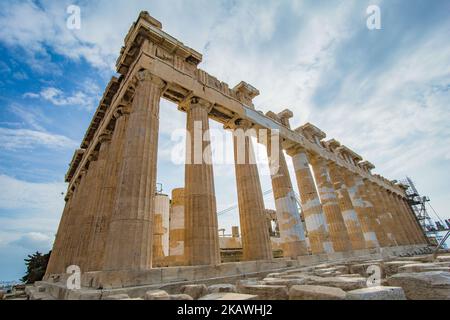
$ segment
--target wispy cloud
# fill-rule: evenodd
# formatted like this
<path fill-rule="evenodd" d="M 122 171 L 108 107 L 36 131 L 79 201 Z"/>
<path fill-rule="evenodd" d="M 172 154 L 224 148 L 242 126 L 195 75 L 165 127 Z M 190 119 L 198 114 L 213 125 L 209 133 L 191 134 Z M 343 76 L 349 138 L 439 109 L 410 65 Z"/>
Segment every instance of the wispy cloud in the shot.
<path fill-rule="evenodd" d="M 22 129 L 18 129 L 0 128 L 0 148 L 8 150 L 12 150 L 29 149 L 41 147 L 45 147 L 51 149 L 73 149 L 77 147 L 77 143 L 69 138 L 61 135 L 53 134 L 41 131 Z"/>

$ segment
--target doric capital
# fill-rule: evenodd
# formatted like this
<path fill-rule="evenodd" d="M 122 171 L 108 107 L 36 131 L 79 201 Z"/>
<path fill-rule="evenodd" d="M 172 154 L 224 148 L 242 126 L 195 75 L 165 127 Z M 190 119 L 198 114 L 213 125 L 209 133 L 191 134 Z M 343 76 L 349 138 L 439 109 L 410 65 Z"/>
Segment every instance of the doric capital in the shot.
<path fill-rule="evenodd" d="M 296 145 L 291 147 L 285 150 L 289 156 L 294 156 L 300 153 L 303 153 L 308 154 L 307 150 L 302 146 L 300 145 Z"/>
<path fill-rule="evenodd" d="M 111 141 L 112 137 L 112 132 L 110 130 L 106 130 L 99 136 L 98 140 L 101 144 Z"/>
<path fill-rule="evenodd" d="M 114 119 L 118 119 L 124 115 L 129 115 L 131 111 L 131 107 L 128 105 L 120 105 L 114 110 L 113 115 Z"/>
<path fill-rule="evenodd" d="M 240 119 L 236 121 L 235 122 L 235 129 L 237 129 L 248 130 L 252 128 L 253 124 L 252 122 L 246 119 Z"/>
<path fill-rule="evenodd" d="M 190 110 L 188 109 L 199 108 L 203 108 L 207 110 L 209 114 L 213 107 L 213 104 L 210 102 L 201 98 L 197 97 L 193 97 L 189 99 L 189 100 L 186 104 L 186 111 Z"/>
<path fill-rule="evenodd" d="M 144 69 L 144 70 L 139 71 L 136 76 L 138 82 L 150 82 L 156 85 L 162 89 L 165 85 L 165 82 L 160 78 L 151 73 L 149 70 Z"/>
<path fill-rule="evenodd" d="M 89 162 L 97 161 L 98 159 L 99 152 L 97 151 L 93 151 L 89 154 L 88 159 Z"/>
<path fill-rule="evenodd" d="M 70 199 L 73 195 L 73 191 L 70 189 L 69 189 L 66 194 L 65 198 L 64 199 L 66 202 L 70 200 Z"/>

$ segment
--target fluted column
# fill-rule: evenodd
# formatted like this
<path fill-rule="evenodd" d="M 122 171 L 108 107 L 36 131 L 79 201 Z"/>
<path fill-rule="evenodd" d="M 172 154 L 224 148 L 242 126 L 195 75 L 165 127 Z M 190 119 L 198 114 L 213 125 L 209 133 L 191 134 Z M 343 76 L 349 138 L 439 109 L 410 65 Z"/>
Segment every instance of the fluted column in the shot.
<path fill-rule="evenodd" d="M 329 231 L 327 226 L 327 222 L 323 212 L 322 206 L 316 188 L 309 164 L 309 158 L 306 151 L 300 147 L 288 150 L 289 154 L 293 156 L 293 162 L 297 180 L 298 187 L 300 194 L 301 204 L 303 212 L 312 254 L 329 253 L 334 252 L 333 245 L 329 235 Z"/>
<path fill-rule="evenodd" d="M 409 243 L 404 230 L 399 222 L 397 213 L 392 207 L 392 201 L 389 195 L 389 191 L 385 189 L 380 187 L 380 194 L 383 201 L 383 205 L 390 218 L 391 224 L 391 229 L 393 233 L 397 243 L 397 245 L 405 245 Z"/>
<path fill-rule="evenodd" d="M 238 198 L 239 213 L 242 237 L 243 255 L 243 260 L 269 260 L 273 258 L 269 233 L 266 227 L 264 208 L 264 204 L 257 165 L 254 160 L 255 158 L 251 138 L 244 132 L 249 129 L 249 122 L 241 120 L 234 133 L 234 146 L 235 168 Z"/>
<path fill-rule="evenodd" d="M 362 177 L 358 175 L 355 175 L 355 183 L 357 187 L 357 191 L 364 203 L 364 208 L 369 220 L 369 224 L 371 225 L 371 230 L 376 234 L 376 238 L 378 242 L 378 246 L 382 247 L 386 247 L 386 236 L 384 232 L 381 227 L 380 222 L 377 218 L 377 214 L 376 214 L 374 206 L 373 201 L 370 197 L 367 189 L 366 180 Z"/>
<path fill-rule="evenodd" d="M 93 271 L 97 271 L 102 270 L 104 263 L 104 258 L 108 233 L 115 201 L 117 194 L 117 187 L 119 180 L 119 173 L 120 165 L 123 153 L 124 139 L 131 107 L 121 106 L 114 111 L 113 116 L 115 123 L 114 130 L 110 138 L 106 136 L 103 144 L 108 150 L 107 159 L 105 165 L 105 172 L 100 189 L 100 194 L 97 208 L 93 223 L 93 227 L 89 249 L 90 255 L 88 270 Z"/>
<path fill-rule="evenodd" d="M 372 183 L 366 179 L 364 179 L 365 191 L 367 198 L 372 204 L 372 210 L 373 218 L 375 221 L 377 238 L 381 247 L 388 247 L 395 244 L 390 241 L 387 232 L 387 226 L 382 223 L 385 221 L 384 214 L 385 214 L 383 209 L 382 204 L 376 193 L 372 187 Z"/>
<path fill-rule="evenodd" d="M 267 152 L 269 160 L 269 165 L 271 173 L 272 188 L 274 194 L 276 211 L 280 234 L 282 248 L 284 257 L 290 257 L 295 258 L 299 256 L 308 254 L 303 224 L 301 220 L 295 194 L 290 177 L 284 153 L 280 147 L 275 148 L 271 141 L 273 137 L 269 134 L 267 144 Z"/>
<path fill-rule="evenodd" d="M 121 161 L 117 191 L 117 195 L 111 220 L 105 255 L 105 270 L 149 270 L 152 266 L 153 198 L 155 194 L 159 123 L 159 105 L 161 93 L 164 83 L 145 70 L 137 74 L 138 80 L 124 139 L 124 147 Z"/>
<path fill-rule="evenodd" d="M 398 234 L 397 229 L 393 215 L 386 201 L 383 190 L 381 187 L 376 184 L 371 184 L 372 192 L 380 204 L 383 213 L 381 217 L 382 225 L 386 232 L 386 234 L 392 246 L 397 246 L 401 244 L 402 240 L 402 233 Z"/>
<path fill-rule="evenodd" d="M 394 195 L 391 191 L 387 191 L 388 201 L 389 206 L 390 208 L 393 212 L 396 223 L 398 230 L 398 231 L 404 238 L 404 245 L 409 245 L 414 244 L 414 240 L 412 236 L 411 231 L 408 225 L 405 221 L 405 219 L 401 211 L 400 210 L 396 201 L 396 195 Z"/>
<path fill-rule="evenodd" d="M 364 200 L 359 191 L 360 187 L 362 183 L 362 178 L 359 184 L 356 183 L 356 176 L 348 170 L 344 169 L 343 174 L 346 185 L 348 188 L 349 195 L 353 206 L 360 222 L 366 245 L 366 248 L 374 248 L 379 247 L 379 244 L 376 233 L 375 233 L 373 224 L 369 215 L 366 209 L 366 205 Z"/>
<path fill-rule="evenodd" d="M 184 251 L 185 243 L 185 220 L 184 207 L 185 203 L 184 188 L 177 189 L 172 189 L 172 198 L 170 214 L 169 239 L 169 252 L 171 261 L 176 265 L 180 265 L 185 263 L 185 255 Z"/>
<path fill-rule="evenodd" d="M 55 239 L 53 247 L 46 271 L 46 277 L 53 274 L 59 274 L 65 272 L 64 267 L 64 259 L 65 251 L 64 251 L 66 235 L 70 233 L 71 229 L 68 227 L 68 223 L 73 212 L 74 191 L 70 190 L 66 193 L 65 201 L 65 205 L 62 216 Z"/>
<path fill-rule="evenodd" d="M 326 161 L 318 156 L 313 156 L 311 159 L 311 163 L 317 185 L 317 187 L 322 205 L 323 212 L 326 218 L 330 238 L 333 244 L 334 251 L 341 252 L 349 251 L 352 249 L 350 241 L 344 221 L 339 205 L 336 193 L 330 178 L 329 171 Z"/>
<path fill-rule="evenodd" d="M 409 211 L 402 199 L 399 195 L 396 195 L 396 201 L 398 205 L 399 209 L 402 213 L 406 223 L 408 224 L 409 229 L 410 229 L 414 244 L 419 244 L 423 243 L 423 240 L 419 232 L 415 219 L 412 215 L 413 213 Z"/>
<path fill-rule="evenodd" d="M 197 98 L 192 98 L 187 108 L 187 131 L 188 137 L 186 141 L 185 191 L 185 251 L 188 264 L 193 265 L 216 265 L 220 263 L 220 251 L 218 233 L 218 225 L 213 171 L 213 167 L 211 162 L 212 156 L 210 145 L 209 122 L 208 116 L 211 106 L 208 102 Z"/>
<path fill-rule="evenodd" d="M 365 241 L 361 225 L 356 212 L 354 208 L 349 194 L 348 189 L 343 178 L 342 173 L 343 168 L 339 168 L 336 164 L 330 162 L 329 167 L 330 178 L 333 183 L 337 196 L 337 198 L 343 218 L 349 237 L 351 244 L 353 250 L 365 249 L 366 247 Z"/>
<path fill-rule="evenodd" d="M 418 237 L 419 244 L 424 244 L 428 243 L 428 240 L 415 214 L 405 198 L 401 197 L 400 196 L 400 200 L 408 215 L 412 221 L 412 222 L 417 233 Z"/>

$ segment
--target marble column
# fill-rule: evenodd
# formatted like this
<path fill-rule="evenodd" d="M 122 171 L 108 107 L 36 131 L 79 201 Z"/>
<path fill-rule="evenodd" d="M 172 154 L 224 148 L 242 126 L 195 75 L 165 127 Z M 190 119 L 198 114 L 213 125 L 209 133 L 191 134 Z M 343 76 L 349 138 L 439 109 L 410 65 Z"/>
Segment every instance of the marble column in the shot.
<path fill-rule="evenodd" d="M 348 187 L 348 190 L 351 201 L 360 222 L 362 231 L 365 239 L 366 248 L 375 248 L 379 247 L 379 244 L 376 233 L 375 233 L 373 224 L 369 215 L 366 209 L 366 205 L 364 200 L 359 191 L 360 187 L 362 183 L 362 178 L 359 184 L 356 183 L 356 175 L 345 169 L 344 168 L 343 174 L 346 186 Z"/>
<path fill-rule="evenodd" d="M 269 260 L 273 257 L 270 240 L 269 231 L 266 227 L 265 209 L 258 170 L 255 160 L 254 152 L 251 139 L 245 132 L 250 128 L 250 123 L 242 119 L 237 125 L 234 132 L 234 146 L 235 168 L 238 198 L 238 204 L 242 238 L 243 256 L 243 260 L 249 261 L 258 260 Z"/>
<path fill-rule="evenodd" d="M 380 194 L 383 201 L 383 205 L 391 220 L 392 231 L 396 240 L 397 245 L 408 245 L 408 240 L 406 236 L 405 232 L 400 223 L 398 217 L 396 210 L 393 209 L 392 205 L 392 201 L 389 195 L 389 191 L 385 189 L 380 187 Z"/>
<path fill-rule="evenodd" d="M 63 265 L 63 261 L 65 253 L 63 249 L 65 244 L 65 236 L 71 231 L 68 227 L 68 223 L 70 216 L 72 212 L 71 210 L 73 206 L 74 192 L 73 190 L 69 190 L 66 195 L 65 200 L 65 205 L 62 216 L 55 239 L 52 251 L 47 267 L 45 277 L 47 277 L 53 274 L 60 274 L 65 272 Z"/>
<path fill-rule="evenodd" d="M 220 264 L 220 252 L 218 232 L 218 226 L 214 180 L 211 149 L 210 144 L 209 121 L 208 115 L 211 108 L 210 103 L 198 98 L 192 98 L 187 108 L 187 131 L 188 137 L 186 141 L 185 191 L 185 252 L 188 265 L 215 265 Z"/>
<path fill-rule="evenodd" d="M 375 221 L 377 238 L 381 247 L 388 247 L 395 244 L 391 242 L 387 234 L 387 225 L 384 224 L 385 220 L 384 215 L 385 213 L 381 202 L 376 193 L 373 189 L 372 184 L 368 179 L 364 179 L 365 191 L 367 198 L 372 204 L 372 210 L 373 218 Z"/>
<path fill-rule="evenodd" d="M 171 209 L 170 213 L 169 240 L 169 253 L 171 261 L 175 265 L 181 265 L 185 263 L 185 256 L 184 252 L 185 242 L 185 220 L 184 207 L 185 203 L 184 194 L 184 188 L 172 189 Z"/>
<path fill-rule="evenodd" d="M 414 217 L 412 216 L 413 214 L 406 206 L 406 205 L 401 196 L 397 195 L 396 194 L 396 199 L 399 209 L 402 213 L 406 222 L 411 230 L 411 234 L 413 238 L 414 244 L 419 244 L 423 243 L 423 240 L 420 233 L 419 232 L 418 226 L 416 222 Z"/>
<path fill-rule="evenodd" d="M 279 147 L 276 148 L 272 143 L 272 138 L 279 138 L 279 136 L 268 134 L 267 149 L 271 174 L 272 187 L 275 201 L 276 212 L 280 235 L 282 248 L 284 257 L 290 257 L 295 258 L 302 255 L 307 255 L 308 251 L 306 243 L 305 234 L 299 211 L 295 194 L 292 184 L 283 150 Z"/>
<path fill-rule="evenodd" d="M 147 270 L 152 267 L 153 201 L 156 189 L 156 178 L 159 123 L 159 104 L 164 81 L 154 76 L 149 71 L 145 70 L 137 73 L 137 83 L 124 139 L 124 147 L 121 161 L 117 191 L 113 213 L 111 219 L 105 254 L 105 270 Z"/>
<path fill-rule="evenodd" d="M 91 240 L 89 248 L 90 255 L 88 271 L 98 271 L 103 269 L 107 237 L 109 232 L 109 228 L 115 201 L 117 194 L 117 187 L 119 182 L 120 166 L 121 160 L 123 155 L 124 139 L 127 127 L 128 120 L 131 108 L 126 106 L 120 106 L 113 112 L 114 129 L 109 142 L 107 138 L 104 142 L 105 146 L 108 145 L 108 150 L 107 160 L 105 164 L 105 174 L 101 186 L 96 215 L 94 219 Z"/>
<path fill-rule="evenodd" d="M 322 206 L 323 211 L 328 226 L 329 234 L 335 252 L 344 252 L 349 251 L 352 249 L 348 233 L 344 221 L 339 205 L 336 193 L 333 186 L 329 173 L 328 165 L 327 165 L 326 160 L 318 156 L 311 156 L 311 163 L 317 185 L 317 187 Z"/>
<path fill-rule="evenodd" d="M 395 224 L 395 220 L 393 219 L 393 215 L 387 203 L 382 189 L 378 184 L 372 183 L 371 186 L 371 191 L 374 196 L 380 204 L 382 212 L 381 219 L 382 225 L 386 232 L 387 237 L 392 246 L 396 246 L 400 245 L 401 241 L 400 242 L 401 235 L 397 235 L 397 230 Z"/>
<path fill-rule="evenodd" d="M 329 162 L 329 169 L 330 177 L 334 187 L 337 194 L 337 198 L 344 221 L 349 237 L 351 244 L 353 250 L 358 250 L 365 249 L 366 247 L 364 236 L 358 216 L 354 208 L 346 185 L 344 179 L 342 175 L 343 168 L 338 167 L 335 163 Z"/>
<path fill-rule="evenodd" d="M 419 244 L 427 244 L 428 240 L 422 228 L 422 227 L 416 217 L 416 216 L 411 207 L 408 203 L 406 198 L 400 197 L 400 200 L 408 215 L 412 221 L 412 222 L 417 233 L 418 237 Z"/>
<path fill-rule="evenodd" d="M 303 212 L 311 250 L 313 254 L 330 253 L 334 252 L 333 245 L 330 237 L 326 219 L 324 215 L 321 203 L 315 185 L 309 164 L 310 163 L 308 154 L 303 148 L 299 147 L 288 150 L 288 153 L 293 157 L 293 161 L 298 187 L 300 194 L 301 204 Z"/>
<path fill-rule="evenodd" d="M 98 208 L 100 204 L 101 187 L 104 182 L 106 163 L 108 158 L 109 146 L 111 136 L 111 132 L 106 132 L 101 134 L 98 140 L 97 151 L 90 155 L 90 162 L 88 176 L 89 176 L 88 187 L 85 200 L 85 206 L 79 217 L 79 223 L 81 230 L 78 242 L 78 250 L 79 262 L 77 263 L 83 272 L 90 271 L 90 261 L 96 258 L 91 250 L 90 250 L 94 236 L 96 218 L 98 213 Z"/>
<path fill-rule="evenodd" d="M 386 236 L 381 226 L 374 207 L 373 200 L 371 199 L 367 189 L 366 179 L 358 175 L 355 175 L 355 183 L 357 187 L 357 191 L 363 201 L 364 205 L 365 211 L 369 219 L 369 223 L 371 226 L 371 228 L 376 235 L 377 240 L 380 247 L 386 247 Z"/>
<path fill-rule="evenodd" d="M 401 211 L 400 210 L 396 201 L 396 195 L 394 195 L 391 191 L 387 191 L 388 201 L 389 206 L 392 211 L 393 211 L 394 219 L 396 221 L 396 225 L 398 230 L 398 233 L 404 236 L 404 245 L 409 245 L 414 244 L 414 240 L 411 234 L 411 232 L 407 224 Z"/>

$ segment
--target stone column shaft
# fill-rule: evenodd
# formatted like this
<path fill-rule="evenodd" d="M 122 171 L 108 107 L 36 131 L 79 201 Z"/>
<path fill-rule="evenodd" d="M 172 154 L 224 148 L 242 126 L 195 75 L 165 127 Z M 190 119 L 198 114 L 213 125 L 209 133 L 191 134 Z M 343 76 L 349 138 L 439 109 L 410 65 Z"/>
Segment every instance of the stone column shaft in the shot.
<path fill-rule="evenodd" d="M 362 230 L 366 245 L 366 248 L 374 248 L 379 247 L 379 244 L 376 233 L 375 234 L 373 223 L 369 214 L 367 211 L 365 202 L 362 197 L 360 191 L 362 182 L 362 178 L 357 185 L 355 176 L 350 172 L 344 169 L 343 174 L 346 185 L 348 188 L 348 192 L 351 199 L 352 203 L 361 225 Z"/>
<path fill-rule="evenodd" d="M 327 222 L 330 238 L 333 244 L 334 251 L 339 252 L 351 251 L 351 244 L 337 198 L 329 173 L 328 166 L 325 160 L 316 156 L 313 157 L 311 162 L 316 181 L 320 199 L 322 204 L 322 208 Z"/>
<path fill-rule="evenodd" d="M 407 207 L 405 203 L 401 197 L 400 196 L 396 196 L 396 200 L 401 211 L 411 231 L 412 236 L 413 238 L 414 244 L 419 244 L 423 243 L 423 240 L 419 231 L 414 217 L 412 216 L 413 214 Z"/>
<path fill-rule="evenodd" d="M 69 190 L 66 197 L 66 201 L 62 216 L 55 239 L 51 255 L 48 264 L 46 272 L 46 277 L 53 274 L 59 274 L 64 273 L 64 248 L 66 244 L 66 235 L 71 231 L 68 225 L 73 208 L 73 204 L 74 192 Z"/>
<path fill-rule="evenodd" d="M 334 252 L 333 245 L 330 238 L 326 220 L 315 185 L 309 164 L 309 159 L 305 150 L 301 149 L 290 151 L 293 156 L 293 162 L 300 194 L 301 204 L 305 220 L 306 227 L 310 244 L 311 250 L 313 254 L 330 253 Z"/>
<path fill-rule="evenodd" d="M 411 235 L 411 233 L 403 215 L 400 210 L 396 201 L 396 195 L 392 194 L 392 192 L 388 191 L 387 191 L 388 199 L 388 204 L 391 210 L 393 211 L 394 219 L 396 222 L 398 232 L 404 240 L 403 245 L 410 245 L 414 243 L 414 241 Z"/>
<path fill-rule="evenodd" d="M 428 240 L 421 226 L 414 213 L 412 209 L 405 198 L 401 198 L 400 200 L 403 205 L 404 206 L 407 213 L 411 220 L 418 235 L 419 244 L 424 244 L 428 243 Z"/>
<path fill-rule="evenodd" d="M 382 225 L 386 232 L 386 236 L 387 236 L 392 246 L 397 246 L 401 244 L 401 239 L 402 235 L 397 233 L 397 229 L 393 215 L 386 201 L 383 191 L 380 186 L 374 184 L 370 187 L 372 187 L 372 191 L 374 195 L 378 200 L 379 204 L 380 202 L 381 209 L 383 213 L 381 217 Z"/>
<path fill-rule="evenodd" d="M 218 233 L 218 225 L 214 182 L 213 169 L 211 161 L 212 155 L 210 147 L 209 124 L 209 120 L 208 115 L 210 106 L 207 102 L 194 97 L 187 109 L 187 133 L 189 137 L 187 140 L 185 175 L 185 251 L 187 263 L 191 265 L 216 265 L 220 263 L 220 251 Z"/>
<path fill-rule="evenodd" d="M 110 223 L 114 207 L 115 200 L 117 196 L 117 187 L 119 182 L 120 166 L 121 160 L 123 155 L 124 139 L 127 127 L 130 108 L 122 106 L 114 112 L 115 124 L 114 130 L 110 142 L 104 141 L 108 146 L 108 151 L 107 160 L 105 164 L 105 173 L 101 187 L 96 215 L 93 222 L 92 239 L 89 248 L 91 258 L 89 262 L 88 271 L 98 271 L 103 269 L 105 252 Z"/>
<path fill-rule="evenodd" d="M 342 173 L 343 168 L 339 168 L 336 164 L 330 162 L 330 177 L 332 181 L 337 194 L 338 201 L 351 244 L 353 250 L 358 250 L 365 249 L 366 247 L 365 241 L 361 225 L 356 212 L 354 208 L 349 194 L 348 189 L 343 178 Z"/>
<path fill-rule="evenodd" d="M 153 76 L 147 71 L 140 71 L 138 75 L 138 82 L 135 93 L 124 139 L 124 149 L 120 167 L 119 180 L 113 213 L 111 220 L 105 255 L 105 270 L 149 270 L 152 266 L 153 198 L 155 194 L 159 123 L 159 105 L 162 88 L 164 84 L 161 80 Z"/>
<path fill-rule="evenodd" d="M 177 189 L 172 189 L 172 198 L 170 215 L 170 230 L 169 239 L 170 247 L 169 252 L 171 261 L 175 265 L 182 265 L 186 263 L 185 258 L 185 254 L 184 250 L 185 244 L 185 223 L 184 204 L 185 206 L 184 188 Z"/>
<path fill-rule="evenodd" d="M 269 233 L 266 227 L 263 196 L 261 188 L 258 170 L 255 160 L 251 138 L 245 134 L 244 129 L 248 129 L 248 124 L 239 127 L 234 133 L 234 146 L 235 168 L 238 198 L 239 213 L 241 229 L 243 252 L 243 259 L 247 261 L 260 260 L 269 260 L 273 258 Z"/>
<path fill-rule="evenodd" d="M 271 136 L 269 135 L 268 139 L 267 150 L 271 175 L 272 187 L 274 195 L 277 218 L 281 240 L 281 246 L 283 251 L 284 257 L 290 257 L 295 258 L 299 256 L 308 254 L 303 224 L 301 220 L 295 194 L 290 177 L 284 153 L 280 147 L 276 151 L 272 150 Z"/>
<path fill-rule="evenodd" d="M 385 212 L 382 206 L 381 200 L 378 198 L 377 194 L 373 188 L 372 183 L 366 179 L 364 182 L 367 196 L 369 200 L 373 206 L 373 213 L 376 226 L 376 230 L 377 238 L 381 247 L 388 247 L 395 244 L 389 239 L 387 233 L 387 227 L 386 220 L 384 217 Z"/>

